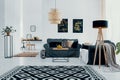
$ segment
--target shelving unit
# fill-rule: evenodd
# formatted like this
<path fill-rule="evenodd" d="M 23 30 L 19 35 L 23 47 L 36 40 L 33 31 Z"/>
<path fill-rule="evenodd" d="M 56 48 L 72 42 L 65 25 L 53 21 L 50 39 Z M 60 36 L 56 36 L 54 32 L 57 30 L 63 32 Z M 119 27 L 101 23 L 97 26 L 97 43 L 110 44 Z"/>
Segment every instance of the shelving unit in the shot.
<path fill-rule="evenodd" d="M 40 41 L 41 43 L 42 39 L 38 40 L 27 39 L 23 39 L 22 41 L 23 45 L 21 48 L 23 50 L 28 50 L 29 51 L 36 50 L 35 45 L 36 47 L 35 43 Z"/>

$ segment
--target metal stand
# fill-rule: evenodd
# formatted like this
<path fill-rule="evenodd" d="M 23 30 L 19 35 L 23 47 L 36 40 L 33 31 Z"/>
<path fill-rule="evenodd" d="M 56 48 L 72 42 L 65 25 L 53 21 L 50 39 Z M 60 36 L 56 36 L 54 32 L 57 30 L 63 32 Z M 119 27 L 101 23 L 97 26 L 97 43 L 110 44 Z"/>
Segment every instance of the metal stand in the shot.
<path fill-rule="evenodd" d="M 9 58 L 13 57 L 13 36 L 6 36 L 5 34 L 4 39 L 4 56 L 5 58 Z"/>
<path fill-rule="evenodd" d="M 69 58 L 52 58 L 52 62 L 69 62 Z"/>
<path fill-rule="evenodd" d="M 104 51 L 104 57 L 105 57 L 105 64 L 107 64 L 107 56 L 106 56 L 105 45 L 104 45 L 104 41 L 103 40 L 102 28 L 100 27 L 98 31 L 97 42 L 96 44 L 95 54 L 94 54 L 94 62 L 93 62 L 93 65 L 95 65 L 96 55 L 97 55 L 97 49 L 99 50 L 99 69 L 101 64 L 101 49 L 103 47 L 103 51 Z M 98 48 L 99 48 L 99 49 Z"/>
<path fill-rule="evenodd" d="M 21 48 L 23 51 L 26 47 L 25 46 L 25 42 L 23 40 L 22 43 L 23 44 Z"/>
<path fill-rule="evenodd" d="M 41 50 L 41 54 L 40 55 L 42 59 L 45 59 L 45 50 Z"/>

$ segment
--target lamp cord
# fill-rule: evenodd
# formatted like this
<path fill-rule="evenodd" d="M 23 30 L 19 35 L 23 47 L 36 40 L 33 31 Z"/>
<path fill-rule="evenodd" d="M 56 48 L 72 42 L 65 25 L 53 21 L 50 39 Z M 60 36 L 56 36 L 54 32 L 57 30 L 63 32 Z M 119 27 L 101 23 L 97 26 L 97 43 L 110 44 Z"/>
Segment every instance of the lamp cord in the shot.
<path fill-rule="evenodd" d="M 56 8 L 56 0 L 55 1 L 55 10 Z"/>

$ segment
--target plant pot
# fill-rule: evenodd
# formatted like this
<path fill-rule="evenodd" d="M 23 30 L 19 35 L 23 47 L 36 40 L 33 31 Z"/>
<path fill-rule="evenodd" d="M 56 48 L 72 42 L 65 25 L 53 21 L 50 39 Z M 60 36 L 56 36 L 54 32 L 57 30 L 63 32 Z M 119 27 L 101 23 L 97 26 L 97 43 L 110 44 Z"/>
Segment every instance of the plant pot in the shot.
<path fill-rule="evenodd" d="M 8 35 L 6 36 L 10 36 L 10 32 L 5 33 Z"/>

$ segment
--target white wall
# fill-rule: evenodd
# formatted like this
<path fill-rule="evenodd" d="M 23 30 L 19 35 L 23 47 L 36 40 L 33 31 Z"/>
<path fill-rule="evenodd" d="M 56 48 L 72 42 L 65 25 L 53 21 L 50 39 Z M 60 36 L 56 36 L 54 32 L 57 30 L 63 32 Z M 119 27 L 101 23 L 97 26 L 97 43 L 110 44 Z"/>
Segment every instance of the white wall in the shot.
<path fill-rule="evenodd" d="M 120 10 L 118 8 L 120 7 L 119 2 L 120 4 L 120 0 L 112 1 L 114 0 L 106 0 L 106 8 L 107 12 L 106 10 L 107 19 L 109 20 L 109 25 L 107 33 L 107 37 L 111 40 L 115 42 L 115 43 L 120 42 Z"/>
<path fill-rule="evenodd" d="M 108 30 L 106 35 L 108 36 L 106 37 L 116 43 L 119 42 L 120 42 L 120 9 L 119 11 L 120 5 L 119 6 L 120 0 L 112 1 L 114 0 L 106 0 L 106 11 L 107 9 L 106 14 L 108 16 L 106 16 L 109 21 L 109 25 Z M 120 63 L 120 55 L 119 53 L 116 57 L 116 60 L 119 65 Z"/>
<path fill-rule="evenodd" d="M 21 43 L 20 39 L 21 41 L 20 34 L 20 17 L 21 19 L 20 10 L 20 0 L 5 0 L 5 26 L 13 26 L 16 30 L 16 32 L 15 33 L 11 33 L 11 34 L 13 37 L 13 46 L 14 50 L 13 48 L 13 53 L 15 54 L 19 52 L 20 52 L 20 47 Z"/>
<path fill-rule="evenodd" d="M 92 43 L 95 42 L 97 34 L 97 30 L 92 28 L 92 21 L 98 19 L 102 18 L 101 17 L 100 9 L 101 10 L 100 0 L 63 0 L 65 1 L 61 0 L 56 0 L 57 7 L 61 13 L 62 14 L 62 18 L 68 18 L 68 33 L 58 33 L 57 30 L 58 29 L 57 25 L 53 24 L 50 24 L 49 20 L 48 22 L 48 12 L 50 12 L 51 8 L 54 8 L 54 0 L 53 1 L 47 0 L 43 0 L 43 11 L 42 9 L 43 15 L 42 21 L 43 25 L 43 35 L 44 35 L 43 39 L 46 40 L 48 38 L 75 38 L 79 39 L 80 44 L 81 43 L 84 42 L 88 42 Z M 72 25 L 72 19 L 83 19 L 83 33 L 73 33 L 72 30 L 73 26 Z"/>
<path fill-rule="evenodd" d="M 100 2 L 101 0 L 63 0 L 56 0 L 57 2 L 57 7 L 60 11 L 62 15 L 62 18 L 68 18 L 68 33 L 58 33 L 57 30 L 58 30 L 57 25 L 51 24 L 50 23 L 48 20 L 48 13 L 52 7 L 53 9 L 54 7 L 54 0 L 16 0 L 5 0 L 5 25 L 10 26 L 14 26 L 17 31 L 13 35 L 15 40 L 14 41 L 14 54 L 16 54 L 20 52 L 20 47 L 22 46 L 21 42 L 21 38 L 26 38 L 26 34 L 32 34 L 32 36 L 37 36 L 39 37 L 44 41 L 40 42 L 36 42 L 38 50 L 43 48 L 43 44 L 46 43 L 47 38 L 78 38 L 80 43 L 85 42 L 91 42 L 91 43 L 95 42 L 97 34 L 97 30 L 92 28 L 92 21 L 101 18 L 101 6 Z M 72 30 L 73 26 L 72 25 L 72 19 L 83 19 L 83 33 L 73 33 Z M 30 25 L 36 25 L 36 32 L 30 32 Z"/>
<path fill-rule="evenodd" d="M 21 26 L 23 30 L 23 36 L 20 37 L 22 38 L 26 38 L 26 34 L 32 34 L 33 37 L 36 36 L 40 37 L 43 41 L 41 42 L 35 42 L 36 46 L 37 44 L 37 49 L 41 49 L 43 48 L 43 44 L 46 43 L 47 38 L 78 38 L 80 43 L 85 42 L 91 42 L 91 43 L 95 42 L 97 34 L 97 30 L 93 29 L 92 26 L 92 21 L 98 19 L 102 18 L 101 17 L 100 15 L 101 15 L 100 11 L 101 9 L 100 5 L 100 0 L 91 0 L 93 1 L 85 0 L 64 0 L 64 2 L 63 4 L 63 0 L 56 0 L 57 7 L 60 11 L 62 15 L 62 18 L 68 18 L 68 33 L 59 33 L 57 32 L 58 28 L 57 25 L 50 24 L 50 22 L 48 20 L 48 13 L 52 7 L 53 9 L 54 7 L 54 0 L 51 1 L 47 0 L 22 0 L 21 7 L 20 15 L 23 22 L 21 22 L 22 26 Z M 83 19 L 83 33 L 73 33 L 72 30 L 72 19 Z M 36 32 L 30 32 L 30 25 L 36 25 Z M 93 36 L 95 37 L 92 37 Z"/>
<path fill-rule="evenodd" d="M 42 30 L 42 26 L 43 28 L 42 23 L 42 1 L 44 0 L 23 0 L 23 38 L 26 38 L 27 33 L 28 34 L 32 34 L 32 37 L 37 36 L 41 39 L 42 39 L 42 33 L 43 35 Z M 36 41 L 38 42 L 33 42 L 36 44 L 36 48 L 39 49 L 41 49 L 43 47 L 42 44 L 43 46 L 42 42 Z M 30 29 L 30 25 L 35 25 L 36 27 L 36 32 L 31 32 Z"/>
<path fill-rule="evenodd" d="M 4 56 L 3 52 L 4 53 L 3 51 L 5 50 L 3 50 L 4 48 L 3 44 L 4 46 L 3 41 L 3 37 L 4 39 L 3 35 L 1 35 L 2 28 L 4 25 L 4 0 L 0 0 L 0 45 L 1 43 L 0 50 L 0 56 Z"/>
<path fill-rule="evenodd" d="M 23 28 L 24 36 L 22 37 L 26 37 L 26 34 L 30 34 L 29 33 L 34 35 L 32 36 L 40 36 L 41 38 L 42 30 L 42 21 L 41 23 L 42 19 L 41 21 L 42 17 L 42 0 L 23 0 Z M 36 32 L 31 32 L 30 29 L 30 25 L 36 25 Z"/>

